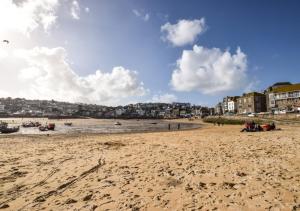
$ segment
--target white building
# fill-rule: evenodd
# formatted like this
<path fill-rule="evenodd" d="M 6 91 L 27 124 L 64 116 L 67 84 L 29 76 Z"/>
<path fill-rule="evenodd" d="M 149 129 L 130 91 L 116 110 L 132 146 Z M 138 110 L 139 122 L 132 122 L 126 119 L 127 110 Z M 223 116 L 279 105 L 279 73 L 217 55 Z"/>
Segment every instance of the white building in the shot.
<path fill-rule="evenodd" d="M 5 105 L 0 104 L 0 112 L 4 112 L 5 110 Z"/>
<path fill-rule="evenodd" d="M 267 93 L 267 105 L 268 111 L 273 111 L 277 113 L 281 111 L 298 111 L 300 107 L 300 83 L 296 84 L 292 84 L 277 86 L 277 87 L 273 85 L 274 86 L 270 87 Z"/>
<path fill-rule="evenodd" d="M 121 108 L 115 110 L 116 116 L 120 116 L 125 113 L 125 109 Z"/>
<path fill-rule="evenodd" d="M 228 111 L 232 113 L 236 113 L 237 109 L 237 102 L 232 100 L 233 101 L 229 101 L 228 104 Z"/>
<path fill-rule="evenodd" d="M 139 109 L 135 111 L 137 112 L 139 116 L 144 116 L 146 112 L 144 111 L 146 110 Z"/>

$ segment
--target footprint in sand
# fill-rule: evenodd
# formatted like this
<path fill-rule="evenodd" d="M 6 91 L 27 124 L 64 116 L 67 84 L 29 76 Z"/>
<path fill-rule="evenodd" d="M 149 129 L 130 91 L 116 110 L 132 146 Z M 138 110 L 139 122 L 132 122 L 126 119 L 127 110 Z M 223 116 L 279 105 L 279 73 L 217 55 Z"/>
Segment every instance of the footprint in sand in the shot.
<path fill-rule="evenodd" d="M 73 199 L 69 199 L 64 203 L 67 204 L 77 203 L 77 200 Z"/>

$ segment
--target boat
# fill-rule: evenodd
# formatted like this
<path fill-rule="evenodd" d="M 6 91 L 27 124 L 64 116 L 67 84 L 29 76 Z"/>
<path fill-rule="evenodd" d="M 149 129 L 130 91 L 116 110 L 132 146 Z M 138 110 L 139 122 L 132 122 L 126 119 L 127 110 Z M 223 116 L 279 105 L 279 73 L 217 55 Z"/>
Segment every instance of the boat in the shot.
<path fill-rule="evenodd" d="M 67 122 L 63 124 L 66 126 L 72 126 L 72 122 Z"/>
<path fill-rule="evenodd" d="M 47 125 L 47 129 L 50 130 L 54 130 L 55 128 L 55 124 L 54 123 L 50 123 Z"/>
<path fill-rule="evenodd" d="M 54 123 L 50 123 L 47 125 L 43 126 L 39 126 L 39 130 L 42 131 L 42 132 L 52 130 L 53 132 L 55 128 L 55 124 Z"/>
<path fill-rule="evenodd" d="M 19 126 L 15 127 L 2 127 L 0 130 L 1 133 L 5 133 L 5 134 L 18 132 L 19 130 Z"/>
<path fill-rule="evenodd" d="M 118 126 L 123 124 L 119 123 L 121 122 L 115 122 L 114 125 L 118 125 Z"/>
<path fill-rule="evenodd" d="M 22 127 L 26 128 L 33 127 L 37 127 L 41 126 L 41 123 L 37 122 L 24 122 L 26 123 L 22 123 Z"/>
<path fill-rule="evenodd" d="M 9 123 L 3 122 L 1 120 L 0 125 L 0 129 L 5 128 L 7 128 L 8 124 Z"/>
<path fill-rule="evenodd" d="M 43 131 L 48 131 L 48 130 L 47 126 L 40 126 L 39 129 L 40 131 L 45 132 Z"/>

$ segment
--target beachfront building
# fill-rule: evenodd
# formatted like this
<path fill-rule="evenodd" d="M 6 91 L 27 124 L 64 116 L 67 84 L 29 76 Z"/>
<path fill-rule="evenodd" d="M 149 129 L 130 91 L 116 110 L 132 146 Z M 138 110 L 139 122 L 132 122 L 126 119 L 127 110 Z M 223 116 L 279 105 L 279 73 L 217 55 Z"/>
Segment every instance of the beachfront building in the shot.
<path fill-rule="evenodd" d="M 266 95 L 262 93 L 255 92 L 251 92 L 251 93 L 244 94 L 238 99 L 237 104 L 238 110 L 238 114 L 244 114 L 255 113 L 266 112 L 267 108 L 266 107 Z"/>
<path fill-rule="evenodd" d="M 270 87 L 265 91 L 267 98 L 267 107 L 268 111 L 276 113 L 281 112 L 289 112 L 287 111 L 299 112 L 300 110 L 300 83 L 296 84 L 292 84 L 288 82 L 279 82 L 281 83 L 277 83 Z"/>
<path fill-rule="evenodd" d="M 215 115 L 223 115 L 223 111 L 222 104 L 220 101 L 215 107 L 214 111 L 215 109 Z"/>
<path fill-rule="evenodd" d="M 237 100 L 232 100 L 228 102 L 228 112 L 231 113 L 237 113 Z"/>
<path fill-rule="evenodd" d="M 5 110 L 5 105 L 0 104 L 0 113 L 3 113 Z"/>
<path fill-rule="evenodd" d="M 115 109 L 115 113 L 116 117 L 123 116 L 121 115 L 125 114 L 126 110 L 124 108 L 120 107 L 119 107 Z"/>
<path fill-rule="evenodd" d="M 238 96 L 227 96 L 223 98 L 222 106 L 222 110 L 223 114 L 230 113 L 236 113 L 237 109 L 236 107 L 237 101 L 237 99 L 240 97 Z M 230 106 L 230 108 L 228 107 Z M 230 102 L 230 105 L 229 104 Z"/>

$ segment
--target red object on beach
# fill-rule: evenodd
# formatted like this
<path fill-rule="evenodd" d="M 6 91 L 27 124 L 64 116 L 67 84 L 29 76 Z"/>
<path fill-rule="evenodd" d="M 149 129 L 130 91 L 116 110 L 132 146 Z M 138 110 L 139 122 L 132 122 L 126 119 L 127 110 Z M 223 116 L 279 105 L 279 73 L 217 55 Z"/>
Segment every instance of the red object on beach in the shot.
<path fill-rule="evenodd" d="M 50 130 L 54 130 L 55 128 L 55 124 L 53 123 L 49 123 L 47 127 L 49 131 Z"/>
<path fill-rule="evenodd" d="M 270 131 L 271 129 L 271 128 L 270 124 L 265 124 L 260 127 L 262 127 L 264 131 Z"/>

